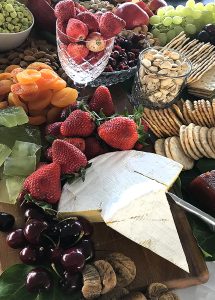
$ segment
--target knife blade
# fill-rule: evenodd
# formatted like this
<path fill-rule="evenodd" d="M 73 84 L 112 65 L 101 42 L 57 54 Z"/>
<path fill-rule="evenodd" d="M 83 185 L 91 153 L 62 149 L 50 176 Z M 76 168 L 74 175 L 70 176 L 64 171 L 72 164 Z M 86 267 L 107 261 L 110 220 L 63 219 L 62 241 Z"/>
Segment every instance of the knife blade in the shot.
<path fill-rule="evenodd" d="M 208 224 L 212 231 L 215 231 L 215 218 L 214 218 L 208 214 L 197 208 L 191 204 L 185 201 L 174 194 L 170 192 L 167 192 L 167 193 L 174 201 L 177 204 L 185 210 L 195 215 L 203 221 Z"/>

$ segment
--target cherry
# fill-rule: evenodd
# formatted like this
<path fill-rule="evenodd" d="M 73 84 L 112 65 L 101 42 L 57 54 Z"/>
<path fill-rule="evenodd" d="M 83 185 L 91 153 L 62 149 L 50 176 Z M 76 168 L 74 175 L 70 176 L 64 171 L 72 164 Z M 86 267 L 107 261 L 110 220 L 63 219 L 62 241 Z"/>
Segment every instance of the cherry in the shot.
<path fill-rule="evenodd" d="M 26 280 L 26 286 L 27 290 L 31 293 L 38 293 L 42 291 L 48 291 L 51 287 L 52 283 L 51 281 L 50 274 L 45 269 L 41 268 L 35 268 L 28 273 Z"/>
<path fill-rule="evenodd" d="M 55 248 L 53 249 L 52 247 L 51 252 L 51 262 L 56 263 L 54 264 L 59 264 L 61 261 L 62 256 L 63 252 L 64 251 L 60 248 Z"/>
<path fill-rule="evenodd" d="M 77 249 L 73 248 L 70 248 L 64 252 L 62 257 L 61 259 L 61 263 L 64 269 L 70 273 L 74 273 L 82 271 L 83 267 L 84 269 L 85 262 L 85 258 L 83 254 Z"/>
<path fill-rule="evenodd" d="M 49 226 L 45 232 L 44 231 L 45 235 L 46 235 L 54 241 L 57 242 L 59 241 L 60 230 L 59 226 L 57 222 L 53 222 L 49 224 Z"/>
<path fill-rule="evenodd" d="M 83 233 L 83 228 L 81 222 L 77 220 L 77 221 L 73 219 L 66 219 L 59 224 L 60 228 L 60 241 L 62 246 L 67 248 L 72 246 L 73 245 L 78 241 L 80 237 Z"/>
<path fill-rule="evenodd" d="M 62 289 L 65 293 L 72 293 L 76 291 L 81 290 L 81 289 L 83 285 L 83 280 L 82 275 L 81 273 L 71 274 L 67 273 L 69 272 L 64 272 L 64 278 L 60 280 L 60 285 Z"/>
<path fill-rule="evenodd" d="M 93 233 L 93 227 L 91 223 L 86 219 L 83 217 L 79 216 L 78 219 L 80 222 L 83 228 L 84 234 L 84 236 L 91 236 Z"/>
<path fill-rule="evenodd" d="M 25 235 L 24 237 L 23 229 L 17 229 L 13 231 L 9 234 L 8 235 L 6 241 L 7 239 L 7 242 L 10 247 L 15 249 L 22 248 L 25 246 L 26 242 Z"/>
<path fill-rule="evenodd" d="M 24 229 L 24 233 L 25 237 L 29 243 L 34 244 L 39 244 L 41 240 L 41 235 L 44 230 L 48 228 L 48 224 L 46 222 L 34 219 L 31 219 L 27 221 Z"/>
<path fill-rule="evenodd" d="M 37 247 L 36 246 L 37 256 L 37 261 L 38 263 L 45 262 L 49 261 L 50 260 L 50 256 L 51 250 L 48 248 L 42 245 Z"/>
<path fill-rule="evenodd" d="M 210 36 L 208 32 L 204 30 L 202 30 L 198 35 L 198 39 L 202 42 L 209 42 L 210 40 Z"/>
<path fill-rule="evenodd" d="M 4 212 L 0 212 L 0 231 L 5 232 L 7 232 L 11 230 L 14 225 L 15 221 L 15 218 L 10 214 Z"/>
<path fill-rule="evenodd" d="M 208 24 L 204 26 L 204 30 L 206 30 L 209 34 L 214 35 L 215 35 L 215 24 Z"/>
<path fill-rule="evenodd" d="M 23 263 L 28 264 L 33 264 L 37 263 L 38 259 L 38 257 L 37 250 L 34 248 L 30 246 L 26 246 L 26 247 L 22 249 L 19 255 L 20 255 L 20 259 Z"/>
<path fill-rule="evenodd" d="M 76 245 L 76 249 L 78 249 L 84 256 L 86 261 L 87 261 L 91 260 L 94 256 L 94 249 L 92 241 L 88 238 L 84 238 Z"/>
<path fill-rule="evenodd" d="M 34 207 L 33 209 L 33 207 L 31 208 L 26 209 L 25 213 L 24 214 L 24 215 L 26 219 L 26 220 L 33 219 L 40 220 L 44 221 L 46 218 L 46 216 L 44 212 L 41 208 L 37 207 L 39 208 Z"/>

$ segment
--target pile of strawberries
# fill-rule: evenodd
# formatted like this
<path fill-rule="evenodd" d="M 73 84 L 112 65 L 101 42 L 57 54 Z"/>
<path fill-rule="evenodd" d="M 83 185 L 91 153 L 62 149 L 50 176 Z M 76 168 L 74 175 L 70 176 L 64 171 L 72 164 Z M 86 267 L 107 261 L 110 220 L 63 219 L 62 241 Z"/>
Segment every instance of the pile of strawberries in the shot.
<path fill-rule="evenodd" d="M 67 50 L 68 55 L 78 64 L 82 63 L 84 59 L 89 59 L 93 57 L 96 53 L 101 52 L 105 49 L 109 40 L 119 34 L 125 26 L 125 21 L 115 15 L 111 12 L 101 13 L 94 14 L 90 12 L 84 7 L 78 3 L 74 2 L 71 0 L 63 0 L 58 3 L 55 8 L 55 14 L 57 18 L 58 34 L 60 40 L 65 46 Z"/>
<path fill-rule="evenodd" d="M 46 125 L 46 136 L 53 141 L 51 146 L 46 149 L 46 155 L 50 163 L 43 164 L 32 174 L 27 178 L 24 184 L 24 188 L 25 192 L 30 194 L 34 199 L 45 201 L 49 203 L 55 203 L 59 201 L 61 193 L 61 181 L 62 177 L 77 176 L 83 175 L 85 170 L 88 166 L 88 160 L 99 155 L 112 151 L 137 149 L 142 151 L 147 129 L 146 125 L 140 114 L 137 112 L 133 115 L 124 116 L 116 114 L 111 95 L 108 88 L 104 86 L 99 86 L 90 99 L 88 105 L 77 105 L 70 107 L 70 112 L 64 121 Z"/>

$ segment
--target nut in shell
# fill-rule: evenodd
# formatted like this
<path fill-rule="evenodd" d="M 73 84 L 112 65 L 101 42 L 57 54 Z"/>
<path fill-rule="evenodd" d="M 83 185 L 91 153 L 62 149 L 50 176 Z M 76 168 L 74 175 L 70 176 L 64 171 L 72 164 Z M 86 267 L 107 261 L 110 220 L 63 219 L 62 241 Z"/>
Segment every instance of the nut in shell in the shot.
<path fill-rule="evenodd" d="M 165 293 L 169 292 L 168 291 L 168 290 L 167 286 L 161 283 L 153 283 L 149 285 L 147 292 L 150 299 L 153 298 L 151 299 L 158 297 L 159 297 Z"/>
<path fill-rule="evenodd" d="M 116 274 L 117 282 L 117 286 L 124 287 L 126 287 L 135 279 L 136 275 L 136 267 L 133 261 L 128 257 L 123 254 L 119 253 L 111 253 L 106 259 L 112 266 Z"/>
<path fill-rule="evenodd" d="M 159 297 L 158 300 L 179 300 L 179 298 L 175 293 L 169 292 L 167 293 L 166 293 Z"/>
<path fill-rule="evenodd" d="M 100 296 L 102 289 L 101 281 L 100 276 L 97 270 L 94 266 L 90 265 L 86 265 L 82 273 L 83 277 L 83 282 L 82 293 L 85 299 L 93 299 Z"/>
<path fill-rule="evenodd" d="M 95 266 L 100 276 L 102 287 L 102 289 L 101 294 L 105 294 L 112 290 L 116 286 L 117 282 L 116 275 L 110 263 L 104 260 L 98 260 L 94 262 L 94 266 Z"/>

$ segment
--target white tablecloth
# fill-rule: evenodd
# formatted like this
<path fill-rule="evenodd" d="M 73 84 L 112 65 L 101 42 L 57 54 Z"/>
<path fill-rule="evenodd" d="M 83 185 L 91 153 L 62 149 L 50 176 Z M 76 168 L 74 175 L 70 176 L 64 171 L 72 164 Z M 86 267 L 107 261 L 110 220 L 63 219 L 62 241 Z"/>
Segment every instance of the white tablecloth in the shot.
<path fill-rule="evenodd" d="M 176 293 L 180 298 L 182 300 L 215 300 L 215 262 L 208 262 L 207 265 L 209 270 L 210 276 L 209 281 L 205 284 L 198 286 L 180 290 L 177 290 Z"/>

